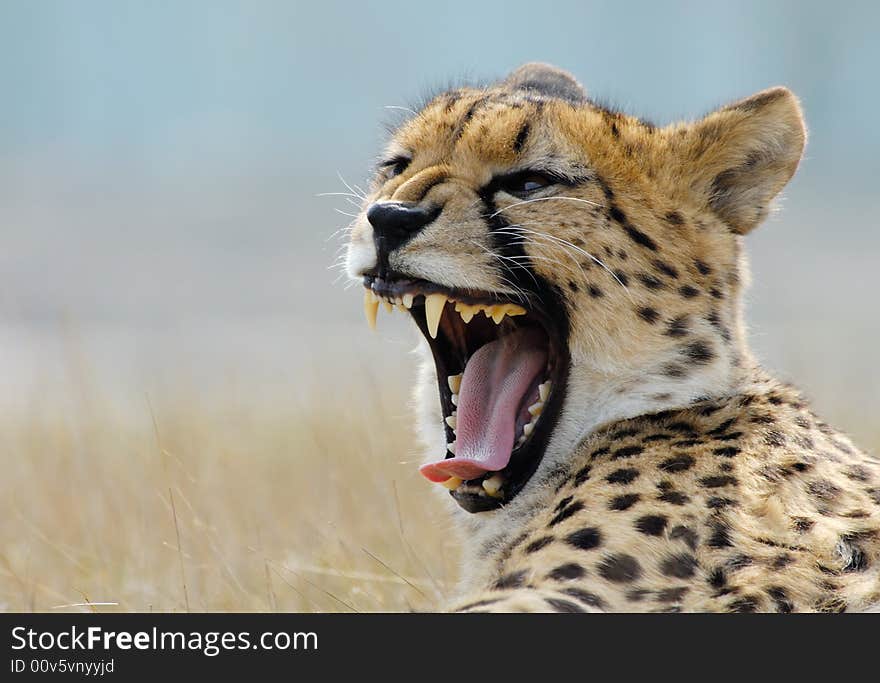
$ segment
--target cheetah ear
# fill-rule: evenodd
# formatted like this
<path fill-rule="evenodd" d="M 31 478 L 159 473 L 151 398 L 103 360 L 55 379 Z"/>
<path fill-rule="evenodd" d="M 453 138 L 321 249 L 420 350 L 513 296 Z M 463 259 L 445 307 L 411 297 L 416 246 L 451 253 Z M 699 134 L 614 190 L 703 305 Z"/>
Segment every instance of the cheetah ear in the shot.
<path fill-rule="evenodd" d="M 722 108 L 684 129 L 685 142 L 680 159 L 686 175 L 690 174 L 690 189 L 738 234 L 747 234 L 767 216 L 770 202 L 790 180 L 796 170 L 802 155 L 806 139 L 806 130 L 800 106 L 796 97 L 784 86 L 766 90 Z"/>
<path fill-rule="evenodd" d="M 522 65 L 511 73 L 501 84 L 514 90 L 531 90 L 546 96 L 562 99 L 575 104 L 586 102 L 587 94 L 582 85 L 568 72 L 551 65 L 537 62 Z"/>

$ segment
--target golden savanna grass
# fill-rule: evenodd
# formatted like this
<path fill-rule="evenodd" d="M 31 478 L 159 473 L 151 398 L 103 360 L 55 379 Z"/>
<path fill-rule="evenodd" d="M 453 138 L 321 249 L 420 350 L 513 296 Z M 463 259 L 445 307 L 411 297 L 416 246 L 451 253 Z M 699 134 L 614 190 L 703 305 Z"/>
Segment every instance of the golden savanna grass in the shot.
<path fill-rule="evenodd" d="M 283 381 L 284 398 L 260 396 L 261 384 L 250 380 L 218 392 L 171 384 L 149 395 L 128 391 L 134 405 L 124 408 L 86 379 L 74 383 L 71 400 L 61 409 L 47 396 L 34 398 L 31 409 L 0 415 L 0 611 L 402 611 L 435 609 L 454 589 L 457 561 L 455 537 L 449 525 L 450 502 L 435 494 L 417 472 L 418 454 L 408 403 L 412 368 L 394 348 L 386 350 L 387 364 L 375 359 L 350 372 L 327 362 L 308 363 L 311 373 L 294 372 L 303 382 Z M 875 423 L 852 429 L 860 445 L 877 453 L 880 437 Z"/>
<path fill-rule="evenodd" d="M 417 473 L 404 383 L 378 393 L 363 379 L 320 402 L 301 400 L 267 411 L 244 408 L 235 401 L 200 402 L 146 395 L 138 419 L 114 418 L 112 406 L 90 398 L 71 411 L 31 411 L 27 417 L 4 418 L 0 424 L 2 539 L 0 550 L 0 608 L 4 611 L 388 611 L 432 609 L 451 590 L 455 571 L 454 543 L 447 535 L 444 505 Z"/>

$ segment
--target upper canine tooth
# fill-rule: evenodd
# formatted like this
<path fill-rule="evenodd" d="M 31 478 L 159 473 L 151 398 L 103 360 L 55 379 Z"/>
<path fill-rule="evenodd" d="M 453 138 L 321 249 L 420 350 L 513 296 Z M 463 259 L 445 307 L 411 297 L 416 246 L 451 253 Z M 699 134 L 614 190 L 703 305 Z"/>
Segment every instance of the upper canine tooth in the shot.
<path fill-rule="evenodd" d="M 540 385 L 539 386 L 539 394 L 541 402 L 546 402 L 549 396 L 551 388 L 551 382 L 549 381 Z"/>
<path fill-rule="evenodd" d="M 529 413 L 534 417 L 540 415 L 542 411 L 544 406 L 543 402 L 539 401 L 532 405 L 528 408 Z"/>
<path fill-rule="evenodd" d="M 408 309 L 412 307 L 414 296 L 408 293 L 402 296 L 402 302 L 404 306 Z"/>
<path fill-rule="evenodd" d="M 376 330 L 376 320 L 378 308 L 378 299 L 371 290 L 365 290 L 364 301 L 364 310 L 367 321 L 372 330 Z"/>
<path fill-rule="evenodd" d="M 440 321 L 447 299 L 443 293 L 426 294 L 425 301 L 426 319 L 429 333 L 432 338 L 436 338 Z"/>
<path fill-rule="evenodd" d="M 462 378 L 462 374 L 455 375 L 449 376 L 447 378 L 448 385 L 453 395 L 454 394 L 458 394 L 460 389 Z"/>

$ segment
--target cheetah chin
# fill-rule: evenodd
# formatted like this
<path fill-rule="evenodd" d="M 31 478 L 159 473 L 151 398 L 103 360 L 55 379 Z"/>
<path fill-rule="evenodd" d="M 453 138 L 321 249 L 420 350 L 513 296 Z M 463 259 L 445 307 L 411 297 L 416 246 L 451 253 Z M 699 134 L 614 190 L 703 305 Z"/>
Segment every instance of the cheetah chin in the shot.
<path fill-rule="evenodd" d="M 512 500 L 531 478 L 541 461 L 564 402 L 570 358 L 566 344 L 565 317 L 552 303 L 552 296 L 537 296 L 515 301 L 472 290 L 445 288 L 426 281 L 381 278 L 369 275 L 364 278 L 366 317 L 374 327 L 380 302 L 390 311 L 394 305 L 410 314 L 427 341 L 434 360 L 447 441 L 445 458 L 421 466 L 421 472 L 429 481 L 444 484 L 458 504 L 470 513 L 492 510 Z"/>

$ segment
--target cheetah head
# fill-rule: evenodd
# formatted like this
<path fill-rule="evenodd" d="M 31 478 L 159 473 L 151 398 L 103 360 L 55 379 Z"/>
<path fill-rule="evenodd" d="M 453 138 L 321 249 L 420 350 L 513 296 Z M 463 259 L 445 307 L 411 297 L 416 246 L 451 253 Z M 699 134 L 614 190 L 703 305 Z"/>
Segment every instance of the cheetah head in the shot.
<path fill-rule="evenodd" d="M 420 469 L 430 481 L 444 484 L 464 510 L 481 513 L 511 502 L 531 481 L 535 487 L 563 462 L 577 442 L 604 422 L 678 406 L 730 390 L 747 358 L 740 318 L 740 295 L 744 277 L 740 241 L 766 216 L 770 202 L 793 175 L 802 153 L 806 134 L 797 100 L 786 88 L 773 88 L 715 111 L 699 121 L 660 128 L 593 103 L 572 76 L 551 66 L 529 63 L 490 87 L 457 89 L 437 96 L 392 135 L 360 214 L 353 224 L 347 254 L 347 272 L 364 284 L 367 319 L 374 325 L 380 303 L 405 309 L 424 336 L 429 354 L 421 419 L 434 457 Z"/>

